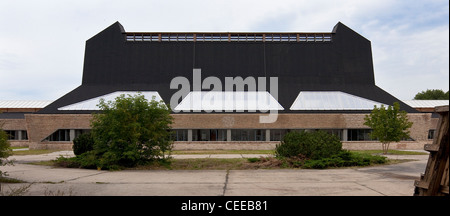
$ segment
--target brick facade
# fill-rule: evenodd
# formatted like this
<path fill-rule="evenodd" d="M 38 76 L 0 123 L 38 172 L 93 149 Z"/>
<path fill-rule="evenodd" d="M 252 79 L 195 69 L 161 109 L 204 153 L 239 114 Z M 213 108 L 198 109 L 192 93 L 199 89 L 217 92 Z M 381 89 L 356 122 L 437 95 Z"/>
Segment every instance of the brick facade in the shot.
<path fill-rule="evenodd" d="M 270 124 L 259 123 L 259 118 L 260 114 L 249 114 L 244 113 L 240 114 L 173 114 L 174 120 L 173 129 L 348 129 L 369 128 L 363 125 L 365 114 L 279 114 L 277 122 Z M 8 128 L 15 128 L 26 129 L 28 132 L 28 144 L 31 149 L 71 149 L 72 141 L 64 141 L 60 142 L 52 141 L 45 141 L 43 140 L 58 129 L 89 129 L 92 115 L 88 114 L 26 114 L 25 119 L 17 120 L 6 120 Z M 428 139 L 428 133 L 429 129 L 435 129 L 438 119 L 432 118 L 430 113 L 415 113 L 413 114 L 408 114 L 409 119 L 414 123 L 411 129 L 411 137 L 416 141 L 404 141 L 391 144 L 391 149 L 423 149 L 423 145 L 433 141 Z M 201 141 L 196 142 L 178 141 L 175 144 L 175 149 L 273 149 L 278 142 L 274 141 Z M 377 149 L 381 148 L 379 142 L 373 141 L 343 141 L 343 147 L 347 149 Z"/>
<path fill-rule="evenodd" d="M 90 129 L 90 122 L 93 116 L 89 114 L 55 114 L 51 115 L 43 114 L 26 114 L 25 116 L 27 128 L 28 132 L 29 144 L 30 149 L 71 149 L 73 143 L 69 141 L 60 142 L 56 142 L 42 141 L 47 137 L 57 130 L 60 129 Z"/>

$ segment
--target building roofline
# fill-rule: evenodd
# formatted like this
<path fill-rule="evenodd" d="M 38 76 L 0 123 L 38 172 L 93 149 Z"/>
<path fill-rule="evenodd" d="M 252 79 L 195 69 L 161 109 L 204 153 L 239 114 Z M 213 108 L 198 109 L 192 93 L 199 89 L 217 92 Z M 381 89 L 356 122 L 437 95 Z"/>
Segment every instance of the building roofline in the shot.
<path fill-rule="evenodd" d="M 282 32 L 123 32 L 126 41 L 149 42 L 331 42 L 334 33 L 304 33 Z"/>

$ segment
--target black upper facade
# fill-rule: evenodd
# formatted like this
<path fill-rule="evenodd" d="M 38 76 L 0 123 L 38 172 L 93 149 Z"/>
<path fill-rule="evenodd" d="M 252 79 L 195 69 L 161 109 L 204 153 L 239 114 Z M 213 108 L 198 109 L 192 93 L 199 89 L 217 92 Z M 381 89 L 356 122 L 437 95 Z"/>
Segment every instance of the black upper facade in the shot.
<path fill-rule="evenodd" d="M 402 109 L 408 112 L 418 112 L 375 85 L 372 57 L 371 42 L 343 24 L 339 22 L 330 33 L 239 33 L 246 36 L 247 40 L 232 40 L 238 33 L 231 35 L 227 33 L 212 33 L 208 40 L 207 33 L 177 33 L 183 37 L 173 39 L 176 33 L 127 33 L 121 24 L 116 22 L 86 42 L 82 84 L 40 111 L 38 113 L 91 113 L 92 111 L 79 111 L 58 110 L 58 108 L 117 91 L 157 91 L 165 102 L 169 103 L 171 96 L 179 89 L 170 89 L 170 82 L 174 77 L 183 76 L 190 80 L 192 89 L 192 68 L 201 68 L 202 79 L 211 76 L 217 77 L 225 84 L 225 77 L 267 77 L 266 85 L 269 92 L 269 77 L 278 77 L 278 102 L 286 109 L 278 112 L 296 113 L 339 112 L 355 112 L 351 111 L 293 111 L 289 109 L 300 91 L 339 91 L 378 102 L 391 105 L 398 100 Z M 212 39 L 218 35 L 223 35 L 218 40 Z"/>

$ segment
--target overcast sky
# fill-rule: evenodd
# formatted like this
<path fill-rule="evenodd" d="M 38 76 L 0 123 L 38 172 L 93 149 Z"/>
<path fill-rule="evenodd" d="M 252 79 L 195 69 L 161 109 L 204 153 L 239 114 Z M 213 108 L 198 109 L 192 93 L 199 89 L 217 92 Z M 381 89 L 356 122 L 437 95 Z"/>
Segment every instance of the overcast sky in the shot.
<path fill-rule="evenodd" d="M 182 31 L 193 32 L 206 31 L 229 32 L 330 32 L 336 23 L 340 21 L 371 41 L 376 85 L 401 100 L 411 100 L 418 92 L 428 89 L 438 89 L 449 91 L 449 0 L 341 0 L 285 0 L 270 1 L 262 0 L 252 1 L 238 0 L 216 1 L 210 0 L 168 1 L 132 0 L 122 1 L 106 0 L 74 1 L 52 0 L 27 1 L 19 0 L 0 0 L 0 100 L 55 100 L 77 87 L 81 84 L 85 44 L 87 40 L 118 20 L 128 32 L 178 32 Z"/>

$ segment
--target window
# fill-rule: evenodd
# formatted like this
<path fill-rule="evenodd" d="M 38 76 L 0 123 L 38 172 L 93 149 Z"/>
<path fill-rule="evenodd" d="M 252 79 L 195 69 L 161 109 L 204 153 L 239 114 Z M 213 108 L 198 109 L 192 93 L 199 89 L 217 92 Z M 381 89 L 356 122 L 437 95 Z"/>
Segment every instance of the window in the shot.
<path fill-rule="evenodd" d="M 189 41 L 194 42 L 199 41 L 206 42 L 222 42 L 226 41 L 231 42 L 253 42 L 257 41 L 264 42 L 264 41 L 271 42 L 328 42 L 332 41 L 332 33 L 283 33 L 285 34 L 277 33 L 230 33 L 226 34 L 222 33 L 156 33 L 126 33 L 126 41 L 141 42 L 145 41 L 149 42 L 166 41 L 164 42 L 175 41 Z"/>
<path fill-rule="evenodd" d="M 342 142 L 343 138 L 343 134 L 342 136 L 343 130 L 341 129 L 271 129 L 270 132 L 270 140 L 273 141 L 281 141 L 286 133 L 296 131 L 294 132 L 299 132 L 299 133 L 304 131 L 308 132 L 321 130 L 326 132 L 332 134 L 336 135 Z"/>
<path fill-rule="evenodd" d="M 430 140 L 434 139 L 435 131 L 434 129 L 430 129 L 428 132 L 428 139 L 432 139 Z"/>
<path fill-rule="evenodd" d="M 71 141 L 70 138 L 70 129 L 59 129 L 44 139 L 43 141 Z"/>
<path fill-rule="evenodd" d="M 219 129 L 221 130 L 215 129 L 217 130 L 210 130 L 211 132 L 211 137 L 212 135 L 211 141 L 214 141 L 213 136 L 216 136 L 215 141 L 227 141 L 227 130 Z"/>
<path fill-rule="evenodd" d="M 379 139 L 372 139 L 370 136 L 371 131 L 372 133 L 372 129 L 348 129 L 347 136 L 348 134 L 348 141 L 376 141 Z M 410 137 L 401 139 L 403 141 L 414 141 L 414 139 Z"/>
<path fill-rule="evenodd" d="M 27 133 L 27 131 L 25 130 L 5 130 L 5 132 L 6 132 L 8 136 L 8 140 L 28 140 Z"/>
<path fill-rule="evenodd" d="M 188 141 L 188 130 L 184 129 L 177 129 L 173 131 L 173 137 L 174 141 Z"/>
<path fill-rule="evenodd" d="M 7 130 L 5 131 L 8 136 L 8 140 L 15 140 L 16 138 L 16 131 Z"/>
<path fill-rule="evenodd" d="M 270 132 L 270 141 L 280 141 L 282 140 L 284 136 L 288 131 L 287 129 L 271 129 Z"/>
<path fill-rule="evenodd" d="M 400 140 L 405 141 L 415 141 L 413 138 L 409 137 L 407 138 L 403 138 Z"/>
<path fill-rule="evenodd" d="M 20 130 L 21 136 L 21 140 L 28 140 L 27 130 L 26 132 L 26 130 L 22 130 L 21 132 Z"/>
<path fill-rule="evenodd" d="M 347 135 L 348 139 L 348 141 L 374 141 L 377 139 L 371 139 L 369 135 L 372 131 L 372 129 L 348 129 Z"/>
<path fill-rule="evenodd" d="M 231 137 L 232 141 L 265 141 L 265 129 L 239 129 L 235 130 L 231 130 Z"/>
<path fill-rule="evenodd" d="M 72 141 L 81 134 L 90 133 L 91 130 L 89 129 L 59 129 L 44 139 L 43 141 Z"/>
<path fill-rule="evenodd" d="M 322 130 L 329 133 L 330 134 L 336 135 L 342 142 L 343 140 L 343 130 L 341 129 L 320 129 Z"/>
<path fill-rule="evenodd" d="M 227 130 L 225 129 L 193 129 L 192 132 L 192 141 L 227 141 Z"/>

